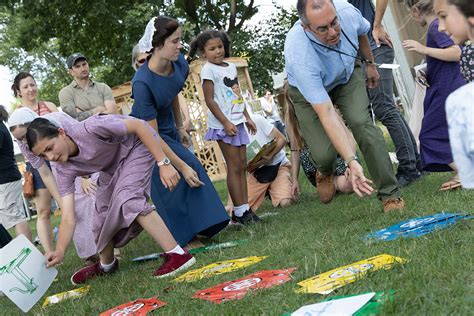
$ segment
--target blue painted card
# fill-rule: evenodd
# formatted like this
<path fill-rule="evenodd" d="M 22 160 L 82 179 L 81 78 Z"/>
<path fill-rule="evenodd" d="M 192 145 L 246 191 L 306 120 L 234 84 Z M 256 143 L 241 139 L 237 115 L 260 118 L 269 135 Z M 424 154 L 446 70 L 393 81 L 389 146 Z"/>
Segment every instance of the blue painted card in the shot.
<path fill-rule="evenodd" d="M 406 237 L 413 238 L 422 236 L 430 233 L 436 230 L 446 228 L 454 224 L 458 221 L 462 219 L 474 218 L 473 216 L 457 213 L 439 213 L 423 217 L 415 218 L 396 224 L 384 229 L 371 233 L 366 236 L 367 239 L 374 239 L 388 241 L 401 237 Z"/>

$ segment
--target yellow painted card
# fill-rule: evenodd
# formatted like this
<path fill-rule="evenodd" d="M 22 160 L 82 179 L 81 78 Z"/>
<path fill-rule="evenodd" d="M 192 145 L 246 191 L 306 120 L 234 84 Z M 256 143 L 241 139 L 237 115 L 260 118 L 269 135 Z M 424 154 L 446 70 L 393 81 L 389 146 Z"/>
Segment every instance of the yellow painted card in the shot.
<path fill-rule="evenodd" d="M 203 267 L 198 269 L 192 270 L 182 275 L 174 280 L 178 282 L 191 282 L 205 278 L 215 275 L 226 273 L 241 269 L 246 267 L 257 263 L 268 257 L 266 256 L 252 256 L 249 257 L 238 259 L 223 261 L 216 262 Z"/>
<path fill-rule="evenodd" d="M 296 290 L 297 293 L 308 293 L 329 294 L 334 290 L 347 284 L 356 281 L 356 279 L 362 277 L 369 271 L 375 271 L 381 269 L 389 269 L 393 267 L 393 265 L 398 263 L 402 264 L 408 261 L 405 259 L 385 254 L 375 256 L 349 265 L 337 268 L 302 281 L 297 284 L 303 287 Z"/>
<path fill-rule="evenodd" d="M 62 292 L 51 296 L 48 296 L 45 300 L 42 306 L 44 308 L 54 304 L 56 304 L 65 300 L 74 298 L 78 298 L 83 296 L 89 292 L 90 288 L 90 286 L 87 286 L 75 289 L 66 292 Z"/>

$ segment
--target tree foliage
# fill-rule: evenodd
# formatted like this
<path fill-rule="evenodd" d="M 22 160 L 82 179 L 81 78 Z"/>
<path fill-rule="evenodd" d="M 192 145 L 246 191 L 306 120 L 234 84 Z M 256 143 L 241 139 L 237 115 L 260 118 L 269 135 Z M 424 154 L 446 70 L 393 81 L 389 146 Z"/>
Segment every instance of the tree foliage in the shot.
<path fill-rule="evenodd" d="M 0 7 L 0 64 L 6 65 L 15 73 L 21 70 L 30 70 L 41 83 L 41 97 L 57 103 L 57 94 L 61 88 L 69 83 L 71 79 L 65 66 L 65 59 L 74 52 L 81 52 L 85 54 L 91 67 L 91 71 L 95 79 L 114 86 L 129 80 L 133 75 L 131 64 L 131 50 L 143 34 L 144 27 L 151 17 L 160 14 L 176 17 L 183 24 L 184 34 L 184 42 L 188 43 L 200 30 L 208 28 L 225 29 L 233 40 L 233 54 L 249 58 L 250 73 L 255 88 L 259 90 L 271 85 L 270 72 L 282 71 L 283 65 L 283 49 L 284 37 L 292 22 L 296 20 L 295 14 L 281 9 L 264 23 L 249 27 L 245 23 L 258 12 L 253 0 L 204 0 L 200 1 L 186 0 L 167 1 L 163 0 L 93 0 L 7 0 Z"/>

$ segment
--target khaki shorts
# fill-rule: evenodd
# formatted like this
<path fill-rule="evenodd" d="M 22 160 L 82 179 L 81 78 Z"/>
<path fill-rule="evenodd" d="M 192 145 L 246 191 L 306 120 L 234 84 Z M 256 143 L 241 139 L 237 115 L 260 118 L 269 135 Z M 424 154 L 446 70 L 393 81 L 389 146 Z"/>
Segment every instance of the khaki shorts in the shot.
<path fill-rule="evenodd" d="M 22 222 L 26 221 L 27 217 L 25 211 L 22 196 L 22 183 L 21 178 L 20 180 L 3 184 L 0 184 L 0 222 L 7 230 Z"/>

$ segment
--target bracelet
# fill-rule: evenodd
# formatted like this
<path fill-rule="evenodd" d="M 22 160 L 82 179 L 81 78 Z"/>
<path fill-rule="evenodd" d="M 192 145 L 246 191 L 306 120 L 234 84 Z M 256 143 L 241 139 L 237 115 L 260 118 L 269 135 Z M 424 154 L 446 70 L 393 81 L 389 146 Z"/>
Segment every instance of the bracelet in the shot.
<path fill-rule="evenodd" d="M 354 154 L 354 156 L 350 156 L 345 162 L 346 166 L 348 167 L 350 163 L 351 162 L 358 159 L 357 158 Z"/>
<path fill-rule="evenodd" d="M 178 129 L 178 130 L 186 128 L 184 126 L 184 125 L 176 128 Z"/>
<path fill-rule="evenodd" d="M 289 150 L 292 152 L 298 152 L 301 150 L 294 149 Z"/>

